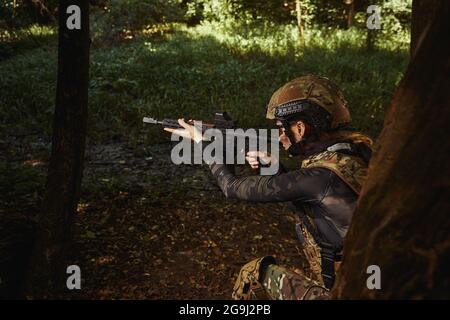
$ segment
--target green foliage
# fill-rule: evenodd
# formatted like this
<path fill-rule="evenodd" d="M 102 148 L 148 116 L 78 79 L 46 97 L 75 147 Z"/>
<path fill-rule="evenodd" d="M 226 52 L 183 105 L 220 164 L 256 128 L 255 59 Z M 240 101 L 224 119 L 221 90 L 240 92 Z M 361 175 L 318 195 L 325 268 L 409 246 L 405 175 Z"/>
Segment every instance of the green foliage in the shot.
<path fill-rule="evenodd" d="M 0 60 L 4 59 L 20 52 L 25 49 L 35 48 L 43 45 L 52 40 L 53 33 L 52 22 L 54 22 L 54 15 L 57 5 L 57 0 L 37 1 L 5 0 L 0 2 Z"/>
<path fill-rule="evenodd" d="M 108 16 L 110 20 L 112 28 L 123 27 L 133 30 L 135 30 L 147 25 L 165 22 L 171 22 L 180 17 L 180 11 L 178 10 L 179 0 L 110 0 L 107 5 Z"/>
<path fill-rule="evenodd" d="M 184 19 L 185 10 L 182 8 L 180 0 L 109 0 L 104 3 L 102 7 L 93 11 L 91 18 L 92 30 L 95 38 L 100 38 L 129 37 L 137 31 L 147 28 L 159 23 L 163 23 L 179 21 Z"/>
<path fill-rule="evenodd" d="M 55 47 L 44 47 L 31 50 L 26 53 L 0 63 L 0 93 L 0 117 L 2 121 L 0 128 L 16 133 L 34 131 L 40 132 L 48 134 L 50 129 L 50 119 L 54 109 L 55 84 L 57 64 Z"/>
<path fill-rule="evenodd" d="M 48 45 L 55 45 L 57 40 L 55 30 L 51 27 L 34 24 L 25 28 L 15 29 L 0 29 L 0 61 L 24 51 L 35 48 L 42 47 Z"/>
<path fill-rule="evenodd" d="M 242 125 L 253 126 L 267 125 L 262 118 L 262 111 L 272 91 L 291 78 L 310 72 L 322 74 L 338 81 L 348 95 L 357 125 L 375 135 L 380 129 L 383 114 L 394 86 L 398 81 L 406 64 L 409 39 L 410 0 L 376 1 L 382 8 L 382 30 L 376 31 L 376 52 L 369 54 L 364 51 L 367 32 L 365 25 L 365 2 L 355 1 L 356 16 L 355 27 L 348 30 L 337 27 L 342 23 L 344 6 L 341 1 L 301 0 L 302 13 L 306 26 L 306 43 L 304 47 L 299 43 L 298 31 L 295 24 L 295 1 L 191 0 L 187 1 L 175 0 L 109 0 L 98 2 L 91 13 L 91 36 L 94 41 L 110 39 L 107 48 L 93 46 L 91 53 L 91 73 L 89 135 L 96 139 L 108 138 L 117 134 L 136 138 L 142 126 L 140 120 L 143 115 L 151 113 L 159 117 L 184 115 L 188 117 L 209 118 L 215 110 L 227 109 L 240 120 Z M 51 130 L 51 117 L 53 112 L 56 75 L 56 36 L 53 28 L 33 25 L 26 28 L 1 28 L 0 58 L 13 57 L 0 63 L 0 91 L 0 116 L 3 120 L 0 129 L 8 132 L 34 130 L 48 135 Z M 174 35 L 161 30 L 159 39 L 154 36 L 161 23 L 183 20 L 203 21 L 194 28 L 176 27 Z M 122 44 L 114 39 L 118 36 L 119 40 L 128 37 L 131 42 Z M 11 0 L 2 5 L 11 11 Z M 24 7 L 18 6 L 15 14 Z M 25 54 L 13 56 L 19 52 Z"/>
<path fill-rule="evenodd" d="M 285 1 L 281 0 L 268 1 L 260 0 L 249 0 L 245 1 L 239 0 L 190 0 L 187 5 L 188 9 L 186 13 L 190 16 L 201 16 L 203 20 L 209 22 L 218 21 L 222 23 L 229 23 L 232 21 L 244 24 L 257 22 L 262 20 L 276 22 L 285 22 L 291 20 L 291 10 L 290 6 L 285 6 Z"/>
<path fill-rule="evenodd" d="M 28 165 L 20 165 L 8 163 L 0 161 L 0 180 L 3 182 L 0 185 L 0 201 L 5 207 L 9 207 L 9 204 L 18 202 L 25 203 L 35 203 L 41 200 L 43 194 L 45 183 L 45 173 L 42 169 Z"/>
<path fill-rule="evenodd" d="M 390 48 L 386 45 L 369 54 L 364 50 L 365 33 L 356 29 L 334 31 L 309 29 L 307 33 L 308 41 L 304 48 L 299 44 L 295 26 L 280 26 L 268 25 L 264 28 L 245 28 L 241 34 L 227 32 L 221 29 L 219 23 L 210 23 L 191 28 L 180 27 L 172 34 L 168 34 L 165 39 L 140 39 L 130 43 L 91 51 L 91 77 L 89 95 L 89 137 L 96 140 L 110 139 L 115 136 L 122 136 L 132 140 L 141 139 L 143 131 L 159 139 L 166 136 L 157 129 L 142 125 L 142 116 L 150 115 L 161 118 L 182 116 L 210 120 L 215 111 L 226 110 L 244 126 L 271 126 L 264 118 L 264 108 L 273 91 L 291 79 L 304 74 L 313 73 L 324 75 L 336 81 L 343 89 L 349 100 L 354 121 L 354 126 L 376 136 L 381 128 L 384 114 L 396 84 L 400 79 L 407 62 L 408 53 L 407 46 Z M 0 128 L 3 133 L 32 130 L 49 134 L 54 103 L 56 72 L 56 48 L 42 47 L 0 63 L 0 73 L 7 76 L 0 77 L 0 117 L 6 120 Z"/>
<path fill-rule="evenodd" d="M 344 15 L 344 1 L 312 0 L 308 1 L 308 10 L 311 16 L 311 22 L 315 25 L 320 25 L 323 27 L 328 27 L 335 28 L 343 25 Z"/>
<path fill-rule="evenodd" d="M 403 45 L 407 45 L 410 40 L 410 30 L 412 6 L 412 1 L 402 0 L 386 0 L 381 4 L 382 16 L 382 28 L 381 32 L 383 41 L 390 41 L 392 47 L 392 42 L 399 43 Z"/>
<path fill-rule="evenodd" d="M 4 0 L 0 2 L 0 29 L 6 28 L 10 29 L 15 28 L 22 28 L 27 27 L 33 24 L 52 24 L 58 3 L 57 0 L 26 1 L 22 0 Z"/>

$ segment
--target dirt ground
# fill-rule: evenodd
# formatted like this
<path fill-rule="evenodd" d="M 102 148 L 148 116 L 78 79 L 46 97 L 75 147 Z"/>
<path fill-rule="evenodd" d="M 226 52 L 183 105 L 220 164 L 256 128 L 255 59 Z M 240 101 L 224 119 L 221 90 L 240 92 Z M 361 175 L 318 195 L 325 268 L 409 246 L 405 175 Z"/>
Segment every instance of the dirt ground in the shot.
<path fill-rule="evenodd" d="M 82 275 L 82 289 L 66 297 L 73 299 L 230 299 L 233 285 L 241 266 L 254 258 L 266 255 L 274 255 L 281 264 L 293 268 L 307 267 L 300 251 L 294 228 L 296 217 L 284 204 L 258 204 L 226 199 L 216 184 L 207 167 L 198 165 L 174 165 L 170 160 L 171 143 L 164 143 L 147 146 L 141 145 L 132 147 L 121 141 L 112 141 L 101 145 L 88 144 L 83 182 L 83 192 L 76 217 L 76 230 L 72 251 L 73 259 L 67 263 L 80 265 Z M 41 181 L 45 181 L 50 144 L 37 137 L 0 140 L 1 160 L 12 164 L 12 168 L 33 167 L 41 176 Z M 41 185 L 32 195 L 29 190 L 19 197 L 3 195 L 4 206 L 0 210 L 2 216 L 35 216 L 43 190 Z"/>

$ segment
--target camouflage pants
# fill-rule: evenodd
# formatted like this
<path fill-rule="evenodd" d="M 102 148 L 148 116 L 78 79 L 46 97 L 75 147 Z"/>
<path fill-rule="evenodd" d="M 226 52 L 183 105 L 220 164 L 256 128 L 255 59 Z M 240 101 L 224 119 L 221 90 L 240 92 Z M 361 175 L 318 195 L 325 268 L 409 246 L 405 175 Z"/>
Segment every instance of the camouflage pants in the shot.
<path fill-rule="evenodd" d="M 303 274 L 297 273 L 277 265 L 275 259 L 269 255 L 249 262 L 241 268 L 238 277 L 234 286 L 232 295 L 233 299 L 241 300 L 258 299 L 295 300 L 308 300 L 329 299 L 328 290 L 324 288 L 320 282 L 313 280 Z"/>
<path fill-rule="evenodd" d="M 318 300 L 329 299 L 329 294 L 327 290 L 317 282 L 312 280 L 301 274 L 289 270 L 283 267 L 273 264 L 268 266 L 263 279 L 262 280 L 262 285 L 269 299 L 276 300 Z"/>
<path fill-rule="evenodd" d="M 329 299 L 329 295 L 328 291 L 324 286 L 321 274 L 321 250 L 310 233 L 301 225 L 299 225 L 303 240 L 302 247 L 303 252 L 309 264 L 309 268 L 307 268 L 300 273 L 298 273 L 277 265 L 275 259 L 271 256 L 256 259 L 248 263 L 241 268 L 239 275 L 233 290 L 233 299 L 262 299 L 285 300 L 308 300 Z"/>

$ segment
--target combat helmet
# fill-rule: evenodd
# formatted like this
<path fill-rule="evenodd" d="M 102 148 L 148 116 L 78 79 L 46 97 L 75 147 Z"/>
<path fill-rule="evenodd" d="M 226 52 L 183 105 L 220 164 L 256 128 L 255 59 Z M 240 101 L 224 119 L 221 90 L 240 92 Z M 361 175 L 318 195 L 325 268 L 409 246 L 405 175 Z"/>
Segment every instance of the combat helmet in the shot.
<path fill-rule="evenodd" d="M 341 90 L 333 82 L 326 78 L 313 75 L 302 76 L 287 83 L 277 90 L 272 96 L 267 107 L 266 119 L 279 119 L 286 128 L 289 122 L 298 119 L 304 119 L 311 125 L 316 132 L 333 130 L 338 129 L 348 124 L 351 120 L 350 114 L 347 107 L 347 103 Z"/>

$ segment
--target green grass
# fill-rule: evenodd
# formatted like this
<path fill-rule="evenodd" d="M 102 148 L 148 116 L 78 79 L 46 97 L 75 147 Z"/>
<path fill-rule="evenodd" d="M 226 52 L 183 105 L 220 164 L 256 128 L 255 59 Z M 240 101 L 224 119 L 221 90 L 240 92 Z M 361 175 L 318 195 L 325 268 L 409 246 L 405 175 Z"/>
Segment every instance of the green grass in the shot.
<path fill-rule="evenodd" d="M 56 30 L 51 27 L 34 24 L 27 27 L 13 30 L 5 29 L 0 27 L 0 61 L 21 53 L 27 50 L 48 45 L 56 45 L 57 41 L 56 36 Z"/>
<path fill-rule="evenodd" d="M 274 90 L 293 78 L 309 73 L 320 74 L 336 81 L 347 96 L 353 118 L 353 126 L 375 136 L 380 132 L 384 115 L 396 85 L 402 77 L 408 58 L 408 49 L 405 42 L 389 40 L 381 43 L 376 51 L 370 52 L 365 51 L 365 34 L 358 30 L 328 32 L 310 29 L 307 33 L 307 43 L 304 47 L 299 44 L 294 26 L 284 26 L 260 29 L 246 29 L 239 33 L 225 32 L 212 23 L 192 28 L 178 26 L 163 38 L 142 38 L 107 48 L 92 48 L 91 53 L 91 71 L 89 117 L 89 138 L 99 141 L 120 135 L 131 140 L 139 138 L 143 133 L 156 134 L 156 129 L 144 129 L 141 120 L 144 115 L 159 117 L 186 117 L 210 119 L 215 111 L 226 110 L 244 126 L 269 126 L 264 118 L 265 106 Z M 55 43 L 50 42 L 38 48 L 29 49 L 0 62 L 0 119 L 0 131 L 1 135 L 32 131 L 50 136 L 55 92 L 57 53 Z"/>

